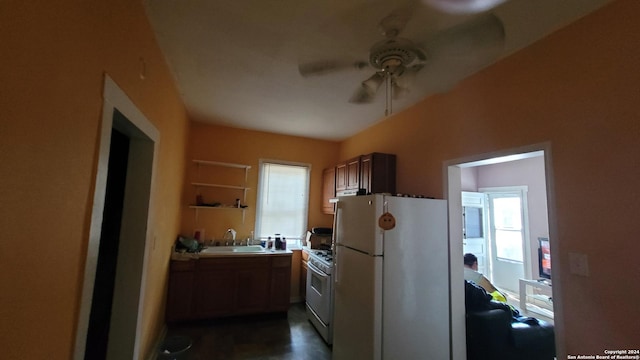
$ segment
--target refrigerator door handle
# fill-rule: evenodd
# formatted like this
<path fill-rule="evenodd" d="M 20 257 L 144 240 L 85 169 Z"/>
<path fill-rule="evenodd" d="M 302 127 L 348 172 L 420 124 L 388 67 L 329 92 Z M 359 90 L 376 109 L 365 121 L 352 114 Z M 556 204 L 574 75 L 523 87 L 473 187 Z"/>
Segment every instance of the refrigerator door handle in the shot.
<path fill-rule="evenodd" d="M 338 256 L 338 249 L 337 246 L 334 250 L 334 262 L 333 267 L 334 281 L 334 285 L 337 286 L 339 282 L 339 278 L 338 261 L 337 262 Z"/>
<path fill-rule="evenodd" d="M 333 225 L 333 237 L 332 241 L 333 259 L 333 277 L 334 285 L 338 285 L 339 281 L 338 260 L 337 262 L 338 256 L 338 247 L 336 242 L 338 231 L 338 217 L 340 212 L 341 204 L 338 200 L 335 204 L 335 209 Z"/>
<path fill-rule="evenodd" d="M 336 241 L 337 226 L 338 220 L 338 216 L 340 209 L 340 204 L 339 200 L 335 202 L 334 216 L 333 221 L 332 244 L 332 246 L 335 247 Z"/>

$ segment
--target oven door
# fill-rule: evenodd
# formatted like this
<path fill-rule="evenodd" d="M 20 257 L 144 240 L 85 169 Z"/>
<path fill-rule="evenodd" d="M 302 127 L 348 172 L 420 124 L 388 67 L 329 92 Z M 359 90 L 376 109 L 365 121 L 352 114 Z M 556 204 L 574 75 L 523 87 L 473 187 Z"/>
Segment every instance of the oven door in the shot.
<path fill-rule="evenodd" d="M 332 287 L 331 275 L 326 274 L 315 266 L 310 262 L 308 262 L 307 280 L 306 301 L 309 306 L 317 315 L 324 324 L 329 324 L 331 320 L 331 285 Z"/>

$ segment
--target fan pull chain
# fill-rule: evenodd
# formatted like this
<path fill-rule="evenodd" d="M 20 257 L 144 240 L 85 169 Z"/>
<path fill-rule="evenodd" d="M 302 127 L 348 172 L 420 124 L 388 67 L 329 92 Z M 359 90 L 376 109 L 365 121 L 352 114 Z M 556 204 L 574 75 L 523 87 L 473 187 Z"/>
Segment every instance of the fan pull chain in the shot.
<path fill-rule="evenodd" d="M 391 75 L 389 75 L 388 80 L 389 78 L 388 82 L 389 104 L 389 114 L 390 116 L 393 112 L 392 102 L 393 100 L 393 83 Z"/>
<path fill-rule="evenodd" d="M 385 116 L 388 116 L 392 114 L 392 81 L 391 77 L 389 73 L 386 73 L 385 84 L 386 89 L 385 94 L 386 92 L 385 100 L 386 104 L 384 105 L 386 106 L 385 111 Z"/>

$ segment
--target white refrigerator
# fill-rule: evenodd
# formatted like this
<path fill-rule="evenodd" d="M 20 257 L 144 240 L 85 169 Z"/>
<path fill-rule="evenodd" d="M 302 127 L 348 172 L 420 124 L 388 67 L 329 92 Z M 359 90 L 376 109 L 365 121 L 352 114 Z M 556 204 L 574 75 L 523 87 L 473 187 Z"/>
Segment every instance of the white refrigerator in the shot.
<path fill-rule="evenodd" d="M 401 359 L 405 360 L 418 359 L 442 360 L 450 359 L 450 315 L 447 203 L 443 200 L 408 198 L 380 195 L 340 197 L 337 203 L 335 225 L 334 315 L 333 360 L 372 359 Z"/>

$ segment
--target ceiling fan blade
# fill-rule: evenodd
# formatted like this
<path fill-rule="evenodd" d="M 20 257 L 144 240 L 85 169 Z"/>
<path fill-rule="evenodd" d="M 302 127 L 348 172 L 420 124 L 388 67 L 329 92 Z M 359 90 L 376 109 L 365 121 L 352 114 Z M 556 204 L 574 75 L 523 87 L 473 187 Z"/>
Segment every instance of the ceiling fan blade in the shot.
<path fill-rule="evenodd" d="M 402 31 L 408 22 L 411 18 L 412 12 L 412 6 L 407 6 L 398 8 L 381 20 L 379 24 L 379 28 L 383 35 L 387 37 L 395 37 L 399 35 Z"/>
<path fill-rule="evenodd" d="M 502 22 L 497 16 L 489 14 L 440 33 L 426 45 L 429 56 L 427 64 L 432 86 L 437 88 L 436 92 L 445 92 L 451 89 L 463 79 L 494 62 L 501 55 L 504 45 L 505 34 Z"/>
<path fill-rule="evenodd" d="M 365 103 L 371 103 L 375 98 L 376 93 L 380 86 L 384 83 L 385 77 L 382 72 L 377 72 L 369 78 L 361 83 L 354 93 L 349 102 L 358 104 Z"/>
<path fill-rule="evenodd" d="M 503 23 L 498 17 L 493 14 L 488 14 L 481 17 L 446 30 L 440 33 L 426 44 L 432 57 L 460 57 L 472 56 L 476 53 L 485 53 L 499 51 L 503 49 L 505 38 L 505 31 Z"/>
<path fill-rule="evenodd" d="M 304 77 L 320 75 L 350 69 L 361 69 L 368 67 L 368 63 L 363 61 L 350 61 L 328 60 L 320 60 L 322 61 L 308 62 L 310 63 L 299 64 L 298 69 L 300 74 Z"/>
<path fill-rule="evenodd" d="M 454 14 L 475 13 L 486 11 L 504 2 L 506 0 L 421 0 L 426 4 L 441 11 Z"/>

